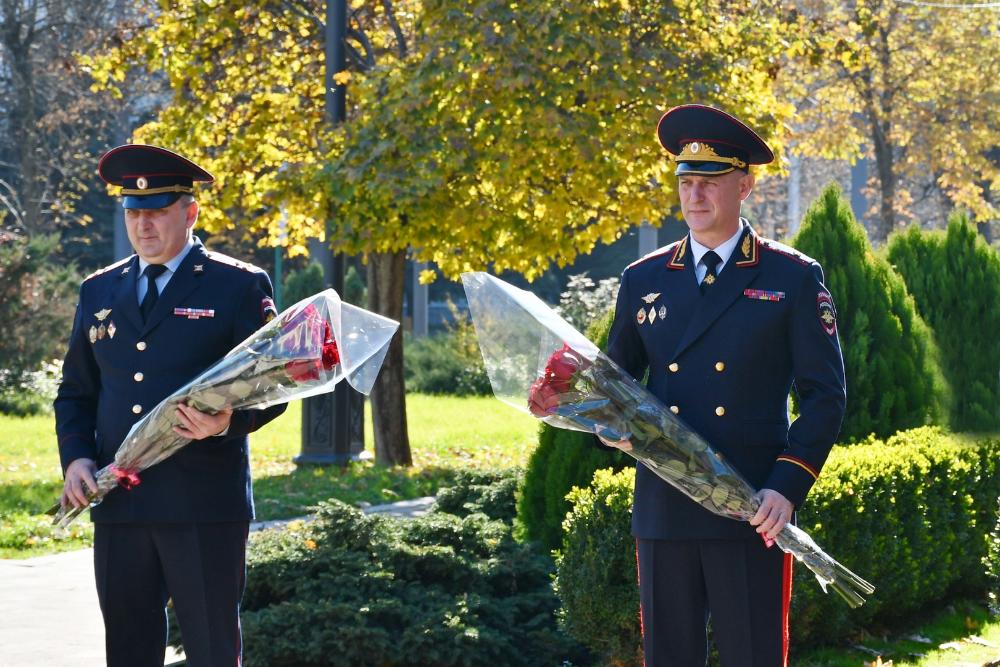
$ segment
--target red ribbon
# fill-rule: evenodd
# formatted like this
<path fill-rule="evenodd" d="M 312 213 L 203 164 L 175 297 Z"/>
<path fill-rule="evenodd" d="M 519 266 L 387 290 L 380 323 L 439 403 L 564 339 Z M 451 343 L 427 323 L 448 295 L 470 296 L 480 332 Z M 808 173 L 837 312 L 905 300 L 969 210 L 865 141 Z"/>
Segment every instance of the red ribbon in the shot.
<path fill-rule="evenodd" d="M 140 485 L 140 479 L 137 473 L 129 470 L 123 470 L 113 464 L 109 466 L 109 471 L 115 476 L 117 483 L 125 489 L 130 490 L 134 487 Z"/>

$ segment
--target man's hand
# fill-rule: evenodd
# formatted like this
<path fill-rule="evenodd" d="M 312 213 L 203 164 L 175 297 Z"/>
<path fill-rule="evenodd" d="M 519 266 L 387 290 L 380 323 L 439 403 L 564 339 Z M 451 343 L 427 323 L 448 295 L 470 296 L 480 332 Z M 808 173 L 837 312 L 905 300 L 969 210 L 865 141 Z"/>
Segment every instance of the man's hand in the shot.
<path fill-rule="evenodd" d="M 184 404 L 179 404 L 175 413 L 182 424 L 173 428 L 174 432 L 184 437 L 194 440 L 199 440 L 218 435 L 229 428 L 231 418 L 233 413 L 232 409 L 225 409 L 213 415 L 202 412 Z"/>
<path fill-rule="evenodd" d="M 619 449 L 625 452 L 631 451 L 632 447 L 630 440 L 626 439 L 618 440 L 608 440 L 601 436 L 601 433 L 604 428 L 598 425 L 596 428 L 596 435 L 604 445 Z"/>
<path fill-rule="evenodd" d="M 794 510 L 793 504 L 777 491 L 764 488 L 754 496 L 760 503 L 759 509 L 749 523 L 757 527 L 756 532 L 761 535 L 769 546 L 793 516 Z"/>
<path fill-rule="evenodd" d="M 60 504 L 64 509 L 69 505 L 76 507 L 81 507 L 89 505 L 87 494 L 88 490 L 96 493 L 98 489 L 95 479 L 95 474 L 97 469 L 95 460 L 84 458 L 78 458 L 71 462 L 65 471 L 64 488 L 60 498 Z"/>

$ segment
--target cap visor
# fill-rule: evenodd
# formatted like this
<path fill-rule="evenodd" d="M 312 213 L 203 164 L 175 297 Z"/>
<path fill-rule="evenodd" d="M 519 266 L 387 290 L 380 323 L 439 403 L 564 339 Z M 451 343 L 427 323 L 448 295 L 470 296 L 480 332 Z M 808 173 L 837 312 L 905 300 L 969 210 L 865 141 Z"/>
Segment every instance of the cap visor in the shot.
<path fill-rule="evenodd" d="M 124 197 L 122 205 L 124 209 L 159 209 L 166 208 L 179 199 L 182 193 L 172 193 L 169 192 L 144 196 L 139 196 L 129 195 Z"/>
<path fill-rule="evenodd" d="M 728 163 L 706 162 L 678 162 L 675 171 L 676 177 L 686 174 L 716 176 L 724 174 L 734 170 L 734 166 Z"/>

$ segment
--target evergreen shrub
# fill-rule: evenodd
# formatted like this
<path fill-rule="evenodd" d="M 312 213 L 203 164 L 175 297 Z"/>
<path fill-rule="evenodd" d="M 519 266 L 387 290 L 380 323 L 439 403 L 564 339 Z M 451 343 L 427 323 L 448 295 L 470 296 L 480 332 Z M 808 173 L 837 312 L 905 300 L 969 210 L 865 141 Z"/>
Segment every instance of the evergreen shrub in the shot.
<path fill-rule="evenodd" d="M 798 524 L 836 559 L 875 585 L 876 591 L 861 608 L 851 611 L 835 593 L 824 594 L 809 570 L 796 564 L 791 616 L 793 647 L 836 642 L 859 631 L 893 623 L 955 594 L 982 594 L 988 585 L 982 564 L 989 547 L 989 528 L 995 524 L 997 499 L 1000 494 L 1000 441 L 951 435 L 931 426 L 899 433 L 882 442 L 872 437 L 851 447 L 836 447 L 798 517 Z M 557 586 L 568 632 L 601 656 L 629 664 L 634 654 L 633 643 L 639 632 L 635 575 L 635 546 L 629 531 L 633 471 L 595 474 L 594 487 L 574 494 L 575 505 L 566 522 L 561 554 L 557 560 Z"/>
<path fill-rule="evenodd" d="M 406 387 L 410 391 L 429 394 L 445 394 L 461 396 L 472 395 L 488 395 L 493 393 L 472 322 L 452 304 L 450 304 L 455 323 L 449 326 L 445 332 L 421 338 L 407 337 L 404 346 L 406 350 L 404 373 Z"/>
<path fill-rule="evenodd" d="M 837 324 L 844 356 L 848 401 L 840 436 L 843 442 L 861 439 L 872 433 L 885 438 L 900 430 L 928 424 L 946 424 L 950 391 L 939 366 L 937 348 L 928 327 L 920 317 L 902 279 L 885 260 L 873 252 L 863 227 L 855 221 L 848 205 L 835 185 L 830 185 L 808 211 L 792 245 L 821 263 L 825 272 L 825 283 L 832 294 L 838 313 Z"/>
<path fill-rule="evenodd" d="M 538 445 L 532 454 L 527 465 L 524 484 L 518 502 L 519 536 L 537 541 L 550 550 L 558 548 L 562 540 L 562 522 L 572 505 L 566 496 L 575 487 L 588 487 L 596 470 L 609 467 L 620 469 L 633 463 L 633 459 L 616 450 L 598 446 L 590 434 L 553 427 L 543 423 L 540 427 Z M 587 338 L 606 351 L 607 339 L 614 313 L 607 312 L 586 330 Z"/>
<path fill-rule="evenodd" d="M 956 214 L 950 219 L 946 232 L 923 232 L 916 226 L 890 238 L 886 256 L 903 278 L 920 314 L 934 332 L 941 353 L 942 369 L 954 392 L 950 423 L 954 431 L 988 431 L 1000 428 L 1000 346 L 996 343 L 1000 328 L 1000 254 L 982 238 L 964 216 Z"/>
<path fill-rule="evenodd" d="M 376 665 L 381 667 L 435 665 L 555 665 L 567 660 L 581 664 L 583 650 L 558 628 L 556 614 L 558 603 L 551 586 L 552 560 L 533 546 L 514 541 L 510 522 L 492 517 L 512 517 L 518 474 L 517 470 L 491 476 L 480 473 L 461 476 L 428 515 L 410 521 L 365 514 L 337 501 L 322 503 L 313 521 L 294 522 L 282 529 L 264 531 L 251 537 L 248 555 L 248 577 L 242 617 L 247 667 L 279 666 Z"/>
<path fill-rule="evenodd" d="M 1000 510 L 996 516 L 996 521 L 989 537 L 988 549 L 984 562 L 989 589 L 988 593 L 989 611 L 995 617 L 1000 617 Z M 1000 498 L 998 498 L 998 506 L 1000 506 Z"/>

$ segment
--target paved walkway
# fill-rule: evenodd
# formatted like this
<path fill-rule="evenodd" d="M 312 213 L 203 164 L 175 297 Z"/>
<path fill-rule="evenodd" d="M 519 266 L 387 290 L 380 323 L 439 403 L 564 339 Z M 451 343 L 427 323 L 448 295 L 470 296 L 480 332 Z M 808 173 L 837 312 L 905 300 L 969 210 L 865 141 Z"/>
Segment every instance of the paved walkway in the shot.
<path fill-rule="evenodd" d="M 0 667 L 99 667 L 104 664 L 104 632 L 94 584 L 92 549 L 81 550 L 22 560 L 0 560 Z M 420 516 L 427 512 L 435 498 L 429 497 L 366 508 L 366 512 L 406 518 Z M 253 525 L 254 530 L 285 522 L 265 522 Z M 179 656 L 168 651 L 166 665 L 175 662 Z"/>

